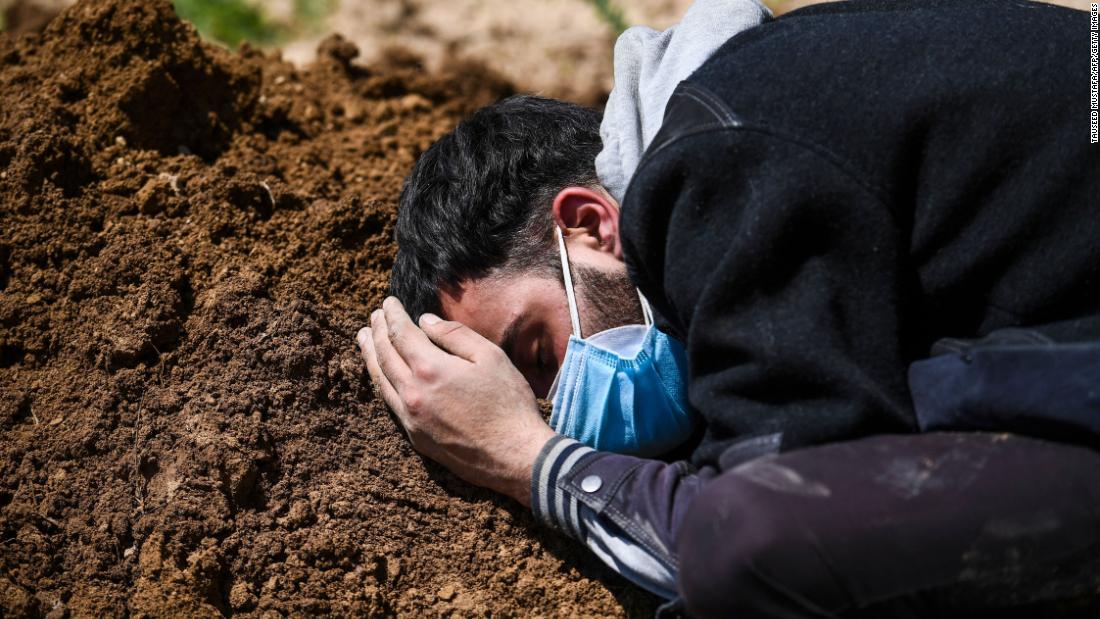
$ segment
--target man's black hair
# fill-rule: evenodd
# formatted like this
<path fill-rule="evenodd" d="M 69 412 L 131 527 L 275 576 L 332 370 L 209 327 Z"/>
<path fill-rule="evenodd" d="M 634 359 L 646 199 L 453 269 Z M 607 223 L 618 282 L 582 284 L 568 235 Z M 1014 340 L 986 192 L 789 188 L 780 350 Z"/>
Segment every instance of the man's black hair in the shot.
<path fill-rule="evenodd" d="M 521 94 L 479 110 L 423 152 L 406 180 L 400 197 L 396 235 L 398 250 L 391 278 L 391 293 L 401 301 L 415 321 L 424 312 L 440 313 L 439 290 L 497 273 L 556 272 L 560 276 L 551 205 L 559 190 L 569 186 L 598 186 L 594 160 L 602 146 L 599 134 L 601 115 L 597 110 L 566 102 Z"/>

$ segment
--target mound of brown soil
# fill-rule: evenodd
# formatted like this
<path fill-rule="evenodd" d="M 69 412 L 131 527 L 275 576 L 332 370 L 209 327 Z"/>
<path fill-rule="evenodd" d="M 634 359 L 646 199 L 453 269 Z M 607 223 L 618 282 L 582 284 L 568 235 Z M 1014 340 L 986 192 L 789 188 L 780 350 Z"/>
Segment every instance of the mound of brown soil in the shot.
<path fill-rule="evenodd" d="M 373 397 L 352 339 L 384 295 L 393 252 L 392 225 L 401 180 L 419 152 L 463 115 L 510 92 L 510 86 L 486 69 L 463 65 L 429 76 L 410 58 L 393 57 L 369 69 L 350 63 L 357 50 L 339 39 L 325 41 L 316 64 L 303 71 L 249 49 L 235 55 L 201 42 L 164 1 L 103 0 L 77 3 L 38 35 L 0 39 L 0 608 L 9 616 L 294 614 L 519 615 L 645 614 L 653 603 L 554 533 L 539 531 L 526 511 L 471 487 L 415 455 L 385 407 Z"/>

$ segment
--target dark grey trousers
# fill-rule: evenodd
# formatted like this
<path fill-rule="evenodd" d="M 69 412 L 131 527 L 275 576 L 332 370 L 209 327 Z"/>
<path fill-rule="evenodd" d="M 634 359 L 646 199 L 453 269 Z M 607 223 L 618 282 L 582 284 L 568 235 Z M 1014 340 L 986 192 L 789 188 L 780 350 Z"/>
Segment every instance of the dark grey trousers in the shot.
<path fill-rule="evenodd" d="M 722 474 L 702 491 L 691 506 L 678 539 L 682 599 L 692 617 L 1100 617 L 1100 451 L 1004 434 L 970 433 L 935 433 L 922 435 L 884 436 L 800 450 L 755 460 Z"/>

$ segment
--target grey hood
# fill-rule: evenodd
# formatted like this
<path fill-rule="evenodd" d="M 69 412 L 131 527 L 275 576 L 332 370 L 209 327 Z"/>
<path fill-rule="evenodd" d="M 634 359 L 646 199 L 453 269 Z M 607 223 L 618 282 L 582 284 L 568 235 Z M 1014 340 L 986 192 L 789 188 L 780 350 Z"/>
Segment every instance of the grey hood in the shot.
<path fill-rule="evenodd" d="M 676 86 L 691 74 L 731 37 L 762 22 L 771 16 L 770 11 L 756 0 L 696 0 L 685 14 L 681 22 L 662 32 L 645 27 L 630 27 L 617 39 L 614 50 L 614 87 L 609 96 L 600 130 L 603 146 L 595 161 L 596 171 L 603 186 L 621 203 L 630 180 L 645 150 L 660 128 L 666 104 Z"/>

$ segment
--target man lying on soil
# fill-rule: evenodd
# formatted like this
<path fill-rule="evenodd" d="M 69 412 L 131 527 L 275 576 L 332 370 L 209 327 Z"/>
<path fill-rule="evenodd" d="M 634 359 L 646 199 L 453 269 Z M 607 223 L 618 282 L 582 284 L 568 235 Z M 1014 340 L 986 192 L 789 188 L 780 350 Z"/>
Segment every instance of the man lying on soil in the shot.
<path fill-rule="evenodd" d="M 1100 600 L 1100 456 L 1093 449 L 1099 415 L 1092 390 L 1100 376 L 1100 222 L 1095 153 L 1088 150 L 1083 61 L 1087 15 L 1051 6 L 996 2 L 921 3 L 844 2 L 801 10 L 733 37 L 674 91 L 663 120 L 621 203 L 599 182 L 593 162 L 601 148 L 598 113 L 566 103 L 521 96 L 481 110 L 431 147 L 414 166 L 401 199 L 393 292 L 358 337 L 372 380 L 407 430 L 414 447 L 469 480 L 529 504 L 540 520 L 573 536 L 626 576 L 699 616 L 995 616 L 1095 613 Z M 540 416 L 535 397 L 553 391 L 557 421 L 576 413 L 583 420 L 559 435 Z M 684 440 L 691 458 L 672 461 L 620 454 L 663 451 Z M 649 305 L 659 328 L 646 327 Z"/>

